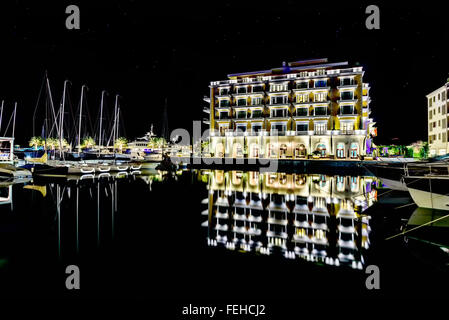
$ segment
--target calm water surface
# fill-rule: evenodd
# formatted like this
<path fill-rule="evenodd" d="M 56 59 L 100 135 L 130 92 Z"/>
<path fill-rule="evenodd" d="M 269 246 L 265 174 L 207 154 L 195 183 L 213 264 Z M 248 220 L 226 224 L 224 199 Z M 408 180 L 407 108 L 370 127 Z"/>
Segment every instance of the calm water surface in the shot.
<path fill-rule="evenodd" d="M 419 297 L 425 291 L 427 297 L 441 296 L 448 284 L 448 225 L 443 220 L 391 240 L 385 239 L 445 213 L 415 208 L 407 194 L 382 188 L 382 182 L 375 177 L 308 174 L 205 171 L 184 171 L 173 174 L 151 172 L 130 176 L 79 179 L 75 177 L 57 181 L 33 181 L 12 185 L 5 184 L 0 187 L 0 278 L 2 296 L 39 298 L 44 297 L 149 297 L 182 301 L 201 300 L 214 301 L 232 299 L 314 299 L 338 297 L 409 296 Z M 81 291 L 68 291 L 65 287 L 65 267 L 71 264 L 79 265 L 81 273 Z M 370 264 L 378 265 L 381 271 L 381 290 L 375 292 L 365 289 L 365 269 Z"/>

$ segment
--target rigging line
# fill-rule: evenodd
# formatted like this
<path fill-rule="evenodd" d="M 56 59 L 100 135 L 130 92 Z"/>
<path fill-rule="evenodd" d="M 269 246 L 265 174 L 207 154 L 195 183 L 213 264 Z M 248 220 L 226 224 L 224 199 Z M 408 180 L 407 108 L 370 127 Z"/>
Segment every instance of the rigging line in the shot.
<path fill-rule="evenodd" d="M 11 114 L 8 124 L 4 132 L 4 135 L 2 136 L 6 136 L 7 134 L 7 132 L 9 128 L 11 122 L 13 118 L 13 114 Z"/>
<path fill-rule="evenodd" d="M 33 136 L 35 136 L 35 120 L 37 109 L 39 105 L 39 103 L 41 96 L 45 81 L 45 80 L 47 76 L 47 72 L 46 71 L 42 82 L 41 87 L 39 91 L 38 98 L 36 102 L 35 108 L 33 114 L 33 124 L 32 128 L 33 132 Z"/>
<path fill-rule="evenodd" d="M 446 218 L 449 217 L 449 214 L 446 215 L 441 217 L 440 217 L 436 219 L 430 221 L 426 223 L 411 229 L 404 231 L 400 233 L 387 238 L 384 240 L 389 240 L 408 233 L 416 230 L 423 227 L 438 221 Z"/>

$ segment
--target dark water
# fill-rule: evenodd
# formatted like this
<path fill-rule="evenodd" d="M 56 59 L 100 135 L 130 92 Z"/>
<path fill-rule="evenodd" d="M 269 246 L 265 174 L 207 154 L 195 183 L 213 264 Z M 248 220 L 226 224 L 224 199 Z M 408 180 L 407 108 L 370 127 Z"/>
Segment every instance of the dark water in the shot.
<path fill-rule="evenodd" d="M 3 297 L 55 298 L 153 298 L 188 303 L 199 301 L 231 302 L 237 300 L 255 301 L 334 298 L 405 297 L 443 297 L 448 284 L 448 255 L 444 248 L 449 242 L 447 226 L 443 223 L 438 226 L 431 225 L 390 240 L 385 239 L 402 231 L 413 214 L 419 217 L 428 213 L 412 205 L 407 193 L 391 191 L 381 188 L 382 184 L 376 177 L 306 174 L 262 174 L 251 172 L 185 171 L 172 175 L 153 173 L 116 178 L 52 181 L 37 181 L 1 187 L 0 212 L 0 269 L 1 293 Z M 79 266 L 81 274 L 81 290 L 70 291 L 65 288 L 65 267 L 73 264 Z M 367 290 L 365 267 L 376 264 L 380 270 L 380 290 Z"/>

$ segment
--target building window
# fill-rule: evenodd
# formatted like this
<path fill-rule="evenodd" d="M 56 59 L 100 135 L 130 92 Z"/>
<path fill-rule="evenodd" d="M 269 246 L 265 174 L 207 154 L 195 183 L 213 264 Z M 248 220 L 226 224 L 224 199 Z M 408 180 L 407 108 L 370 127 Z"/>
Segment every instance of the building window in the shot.
<path fill-rule="evenodd" d="M 298 94 L 296 97 L 297 104 L 298 103 L 304 103 L 309 102 L 309 94 L 303 93 L 305 94 Z"/>
<path fill-rule="evenodd" d="M 246 132 L 247 127 L 246 124 L 238 124 L 236 127 L 236 131 L 245 132 Z"/>
<path fill-rule="evenodd" d="M 237 119 L 243 119 L 247 118 L 247 111 L 245 110 L 239 110 L 241 111 L 237 111 Z"/>
<path fill-rule="evenodd" d="M 241 98 L 237 100 L 237 106 L 246 106 L 247 104 L 247 99 L 243 98 Z"/>
<path fill-rule="evenodd" d="M 338 143 L 337 146 L 337 158 L 345 158 L 345 150 L 344 145 L 345 147 L 344 143 Z"/>
<path fill-rule="evenodd" d="M 321 93 L 316 93 L 314 96 L 314 101 L 317 102 L 323 102 L 327 100 L 327 93 L 323 92 L 319 92 Z"/>
<path fill-rule="evenodd" d="M 270 91 L 273 92 L 287 91 L 288 89 L 288 83 L 273 83 L 271 84 L 270 85 Z"/>
<path fill-rule="evenodd" d="M 220 111 L 219 118 L 220 119 L 228 119 L 229 117 L 229 112 L 227 111 L 222 111 L 221 113 Z"/>
<path fill-rule="evenodd" d="M 354 85 L 355 83 L 354 79 L 350 77 L 348 78 L 341 78 L 340 80 L 340 84 L 341 86 L 345 86 Z"/>
<path fill-rule="evenodd" d="M 340 114 L 343 115 L 350 115 L 354 114 L 354 106 L 352 105 L 344 105 L 340 107 Z"/>
<path fill-rule="evenodd" d="M 296 126 L 296 131 L 301 132 L 307 132 L 308 130 L 308 124 L 304 123 L 298 123 Z"/>
<path fill-rule="evenodd" d="M 327 107 L 315 107 L 314 110 L 314 115 L 317 116 L 323 116 L 327 115 Z"/>
<path fill-rule="evenodd" d="M 252 92 L 254 93 L 263 92 L 263 86 L 261 85 L 256 85 L 258 86 L 253 86 L 252 88 Z"/>
<path fill-rule="evenodd" d="M 319 88 L 326 87 L 327 85 L 327 80 L 315 80 L 315 88 Z"/>
<path fill-rule="evenodd" d="M 341 131 L 345 133 L 347 133 L 354 130 L 354 122 L 342 121 L 341 124 Z"/>
<path fill-rule="evenodd" d="M 304 145 L 305 144 L 297 144 L 295 147 L 295 156 L 296 158 L 305 157 L 306 155 L 306 149 Z"/>
<path fill-rule="evenodd" d="M 247 88 L 245 87 L 237 87 L 237 91 L 235 92 L 242 94 L 248 93 L 247 92 Z"/>
<path fill-rule="evenodd" d="M 254 132 L 258 132 L 262 130 L 262 125 L 260 124 L 256 124 L 252 125 L 252 131 Z"/>
<path fill-rule="evenodd" d="M 272 109 L 271 112 L 271 117 L 287 117 L 287 109 L 285 108 L 281 109 Z"/>
<path fill-rule="evenodd" d="M 254 105 L 261 105 L 262 103 L 262 97 L 253 97 L 251 100 L 251 104 Z"/>
<path fill-rule="evenodd" d="M 429 120 L 433 119 L 432 118 L 432 111 L 429 111 Z"/>
<path fill-rule="evenodd" d="M 351 143 L 350 150 L 350 157 L 353 158 L 357 158 L 358 156 L 358 144 L 356 143 Z"/>
<path fill-rule="evenodd" d="M 318 144 L 316 150 L 321 157 L 325 157 L 326 155 L 326 148 L 325 144 L 321 143 L 322 144 Z"/>
<path fill-rule="evenodd" d="M 344 91 L 342 92 L 341 93 L 341 100 L 353 100 L 354 98 L 354 93 L 351 91 Z"/>
<path fill-rule="evenodd" d="M 272 124 L 271 126 L 271 130 L 273 131 L 277 130 L 277 132 L 282 133 L 286 131 L 286 124 Z"/>
<path fill-rule="evenodd" d="M 322 134 L 326 133 L 327 129 L 327 124 L 325 123 L 315 123 L 314 126 L 314 130 L 315 134 Z"/>
<path fill-rule="evenodd" d="M 229 93 L 229 88 L 221 88 L 219 91 L 219 95 L 228 95 Z"/>
<path fill-rule="evenodd" d="M 224 100 L 219 100 L 219 106 L 222 107 L 229 107 L 230 103 L 230 101 L 226 99 Z"/>
<path fill-rule="evenodd" d="M 301 81 L 296 83 L 296 88 L 299 89 L 305 89 L 309 88 L 309 84 L 308 81 Z"/>
<path fill-rule="evenodd" d="M 271 104 L 286 104 L 287 102 L 287 96 L 272 96 L 271 99 Z"/>
<path fill-rule="evenodd" d="M 280 157 L 281 157 L 285 158 L 287 154 L 287 145 L 285 144 L 281 144 L 280 149 Z"/>
<path fill-rule="evenodd" d="M 252 111 L 251 117 L 254 118 L 259 118 L 263 117 L 263 113 L 262 110 L 256 110 Z"/>
<path fill-rule="evenodd" d="M 296 116 L 308 116 L 308 108 L 297 108 L 296 111 Z"/>

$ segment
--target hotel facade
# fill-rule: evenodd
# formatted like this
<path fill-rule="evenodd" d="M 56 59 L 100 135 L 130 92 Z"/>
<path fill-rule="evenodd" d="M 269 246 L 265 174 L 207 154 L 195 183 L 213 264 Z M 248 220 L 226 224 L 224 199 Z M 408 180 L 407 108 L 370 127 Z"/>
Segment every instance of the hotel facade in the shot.
<path fill-rule="evenodd" d="M 448 136 L 448 99 L 449 81 L 446 84 L 427 95 L 428 113 L 428 132 L 429 154 L 432 157 L 449 153 Z"/>
<path fill-rule="evenodd" d="M 286 63 L 280 68 L 228 75 L 228 80 L 210 82 L 210 96 L 204 99 L 211 105 L 204 110 L 210 117 L 204 121 L 210 125 L 210 142 L 209 147 L 210 155 L 214 157 L 249 158 L 278 158 L 295 159 L 308 158 L 359 159 L 372 154 L 371 139 L 376 133 L 373 120 L 369 117 L 370 113 L 369 85 L 363 82 L 363 67 L 348 67 L 348 62 L 328 63 L 327 58 Z"/>

